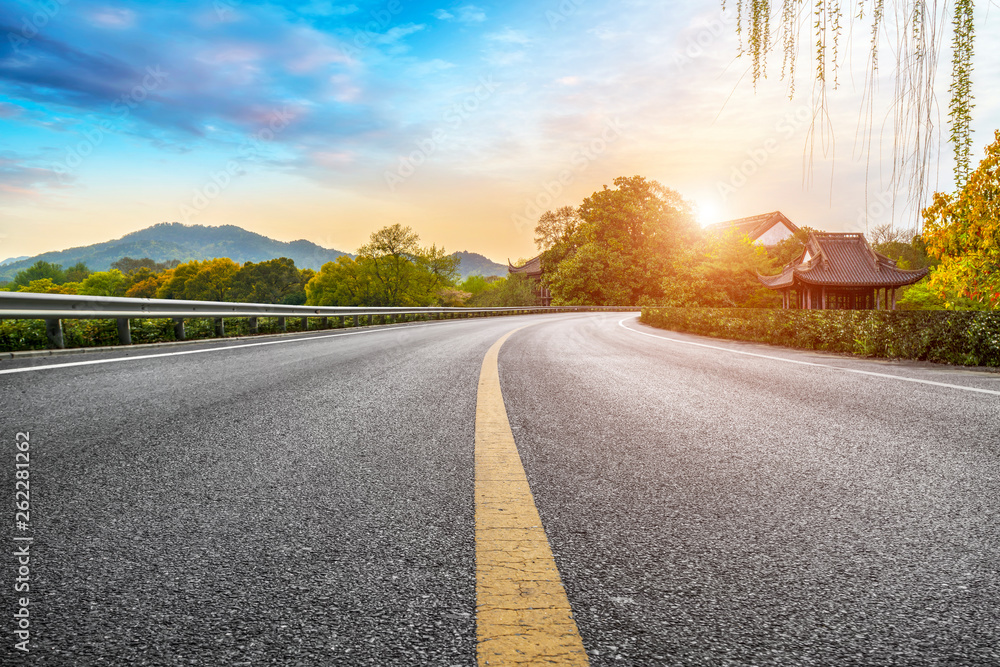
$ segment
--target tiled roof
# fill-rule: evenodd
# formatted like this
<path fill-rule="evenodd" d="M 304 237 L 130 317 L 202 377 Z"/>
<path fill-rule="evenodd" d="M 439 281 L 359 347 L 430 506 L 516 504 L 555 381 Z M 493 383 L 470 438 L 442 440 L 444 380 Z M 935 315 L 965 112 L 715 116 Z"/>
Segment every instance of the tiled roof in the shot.
<path fill-rule="evenodd" d="M 529 276 L 542 275 L 540 254 L 537 256 L 526 261 L 524 265 L 517 267 L 510 264 L 508 259 L 508 270 L 509 274 L 518 273 L 522 273 Z"/>
<path fill-rule="evenodd" d="M 806 245 L 810 259 L 803 262 L 806 253 L 783 269 L 781 274 L 773 276 L 758 276 L 762 283 L 771 288 L 780 289 L 793 286 L 795 282 L 817 285 L 848 287 L 868 286 L 873 287 L 897 287 L 917 282 L 928 273 L 928 269 L 906 270 L 897 267 L 896 262 L 872 250 L 862 234 L 850 233 L 811 233 Z"/>
<path fill-rule="evenodd" d="M 798 227 L 779 211 L 773 212 L 727 221 L 712 224 L 705 227 L 706 230 L 717 233 L 721 233 L 731 230 L 735 230 L 740 234 L 747 234 L 751 240 L 756 240 L 776 224 L 782 223 L 793 232 L 798 231 Z"/>

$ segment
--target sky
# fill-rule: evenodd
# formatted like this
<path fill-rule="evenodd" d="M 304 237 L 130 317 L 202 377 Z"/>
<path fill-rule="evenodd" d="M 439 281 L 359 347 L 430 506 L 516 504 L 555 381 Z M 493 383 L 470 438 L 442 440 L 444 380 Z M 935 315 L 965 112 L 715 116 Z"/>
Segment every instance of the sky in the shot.
<path fill-rule="evenodd" d="M 792 98 L 781 74 L 780 46 L 756 87 L 739 52 L 733 3 L 724 12 L 720 1 L 662 2 L 577 0 L 478 2 L 374 0 L 254 3 L 235 0 L 111 3 L 70 0 L 0 3 L 0 255 L 2 259 L 106 241 L 160 222 L 238 226 L 284 241 L 303 239 L 351 253 L 382 226 L 398 223 L 412 227 L 424 243 L 481 253 L 499 262 L 534 256 L 533 227 L 541 212 L 574 205 L 620 176 L 643 175 L 677 191 L 695 206 L 702 224 L 780 210 L 796 223 L 830 231 L 860 231 L 885 223 L 911 228 L 919 217 L 889 186 L 894 138 L 891 35 L 885 35 L 872 114 L 862 115 L 868 36 L 862 31 L 841 43 L 838 89 L 829 91 L 825 115 L 814 125 L 807 33 Z M 987 5 L 976 10 L 979 51 L 975 60 L 974 165 L 1000 125 L 1000 50 L 990 51 L 987 35 L 1000 9 Z M 935 138 L 931 189 L 953 190 L 949 146 Z M 936 128 L 947 138 L 948 49 L 945 35 L 937 83 Z M 858 142 L 859 124 L 874 129 L 872 144 Z"/>

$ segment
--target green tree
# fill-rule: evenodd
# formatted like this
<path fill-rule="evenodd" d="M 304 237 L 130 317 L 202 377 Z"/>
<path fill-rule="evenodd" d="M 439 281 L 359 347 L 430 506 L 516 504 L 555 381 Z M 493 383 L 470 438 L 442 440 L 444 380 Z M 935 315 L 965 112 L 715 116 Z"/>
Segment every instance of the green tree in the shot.
<path fill-rule="evenodd" d="M 233 277 L 231 298 L 236 301 L 274 304 L 296 302 L 304 302 L 305 296 L 302 275 L 290 258 L 283 257 L 258 263 L 246 262 Z"/>
<path fill-rule="evenodd" d="M 529 306 L 537 305 L 537 298 L 533 281 L 521 274 L 511 274 L 504 278 L 498 279 L 490 283 L 483 289 L 469 298 L 464 304 L 469 307 L 506 307 Z"/>
<path fill-rule="evenodd" d="M 930 256 L 941 261 L 931 272 L 928 287 L 944 300 L 946 308 L 960 308 L 969 307 L 959 299 L 968 299 L 973 303 L 992 309 L 1000 308 L 1000 129 L 995 134 L 995 142 L 986 148 L 986 156 L 959 191 L 953 195 L 935 193 L 933 204 L 924 210 L 924 227 L 923 240 Z"/>
<path fill-rule="evenodd" d="M 690 206 L 679 194 L 654 181 L 636 176 L 615 178 L 615 189 L 605 187 L 584 200 L 578 210 L 579 224 L 568 225 L 555 237 L 550 248 L 542 254 L 544 277 L 557 304 L 638 305 L 662 301 L 664 280 L 672 274 L 675 256 L 696 237 L 697 229 Z"/>
<path fill-rule="evenodd" d="M 61 284 L 67 281 L 66 274 L 61 265 L 49 263 L 45 261 L 39 260 L 28 268 L 17 273 L 11 283 L 17 286 L 28 286 L 32 281 L 48 279 L 55 284 Z"/>
<path fill-rule="evenodd" d="M 240 269 L 239 265 L 229 258 L 215 258 L 204 262 L 198 271 L 185 285 L 185 292 L 190 299 L 212 301 L 228 301 L 232 291 L 233 285 L 233 279 Z"/>
<path fill-rule="evenodd" d="M 78 284 L 74 283 L 68 284 L 67 283 L 59 284 L 55 283 L 51 278 L 41 278 L 30 281 L 27 285 L 22 285 L 15 291 L 37 293 L 64 294 L 76 294 L 77 290 Z"/>
<path fill-rule="evenodd" d="M 171 260 L 164 262 L 158 262 L 148 257 L 137 259 L 126 256 L 110 264 L 110 268 L 119 270 L 126 275 L 130 275 L 140 270 L 145 269 L 153 273 L 159 273 L 168 269 L 173 268 L 181 263 L 177 260 Z"/>
<path fill-rule="evenodd" d="M 322 266 L 320 270 L 305 286 L 306 304 L 321 306 L 370 306 L 381 305 L 380 300 L 381 294 L 374 277 L 373 263 L 370 258 L 360 257 L 356 260 L 344 255 L 333 262 L 328 262 Z"/>
<path fill-rule="evenodd" d="M 79 294 L 98 296 L 123 296 L 127 288 L 127 278 L 122 272 L 116 269 L 112 269 L 108 271 L 92 273 L 83 280 L 78 290 Z"/>
<path fill-rule="evenodd" d="M 82 282 L 92 273 L 85 263 L 81 261 L 75 264 L 67 269 L 65 275 L 66 282 Z"/>
<path fill-rule="evenodd" d="M 392 306 L 416 305 L 409 302 L 411 284 L 416 276 L 416 268 L 415 261 L 419 253 L 419 237 L 408 227 L 404 227 L 397 223 L 372 233 L 369 243 L 358 249 L 358 257 L 366 259 L 379 296 L 377 305 Z"/>
<path fill-rule="evenodd" d="M 484 277 L 479 275 L 472 275 L 463 280 L 459 286 L 462 291 L 467 292 L 471 295 L 477 294 L 487 288 L 491 282 Z"/>

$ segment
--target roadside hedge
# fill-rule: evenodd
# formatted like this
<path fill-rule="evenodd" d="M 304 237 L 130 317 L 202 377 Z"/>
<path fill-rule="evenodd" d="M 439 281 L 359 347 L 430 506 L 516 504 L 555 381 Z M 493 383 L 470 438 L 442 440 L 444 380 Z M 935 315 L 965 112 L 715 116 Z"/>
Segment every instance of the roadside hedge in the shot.
<path fill-rule="evenodd" d="M 1000 366 L 1000 311 L 875 311 L 687 308 L 643 308 L 640 322 L 661 328 L 715 337 L 760 342 L 791 347 L 839 352 L 875 357 L 909 359 L 974 366 Z"/>

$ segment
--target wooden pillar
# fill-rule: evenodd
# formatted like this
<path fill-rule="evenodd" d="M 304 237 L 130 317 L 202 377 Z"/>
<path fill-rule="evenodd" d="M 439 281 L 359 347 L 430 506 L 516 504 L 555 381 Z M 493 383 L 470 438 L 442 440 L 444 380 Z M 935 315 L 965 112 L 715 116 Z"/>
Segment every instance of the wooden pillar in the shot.
<path fill-rule="evenodd" d="M 806 305 L 807 309 L 812 309 L 812 290 L 811 286 L 806 286 Z"/>
<path fill-rule="evenodd" d="M 827 308 L 827 294 L 825 286 L 821 286 L 821 309 L 826 310 Z"/>
<path fill-rule="evenodd" d="M 895 289 L 891 289 L 891 306 L 890 310 L 895 310 L 896 306 L 896 291 Z"/>

